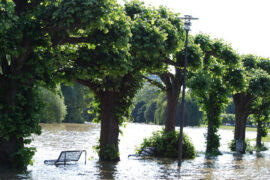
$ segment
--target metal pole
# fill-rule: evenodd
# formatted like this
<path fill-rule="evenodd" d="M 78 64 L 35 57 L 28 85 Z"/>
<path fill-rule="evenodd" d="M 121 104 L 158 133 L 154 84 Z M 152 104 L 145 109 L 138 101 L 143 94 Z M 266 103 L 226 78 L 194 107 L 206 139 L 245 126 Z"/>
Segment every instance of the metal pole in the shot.
<path fill-rule="evenodd" d="M 186 82 L 185 84 L 186 78 L 186 68 L 187 64 L 188 48 L 188 29 L 186 29 L 186 34 L 185 51 L 184 68 L 183 86 L 182 93 L 182 98 L 180 112 L 180 128 L 179 143 L 178 160 L 178 167 L 181 167 L 182 159 L 182 154 L 183 141 L 182 143 L 183 133 L 184 117 L 184 110 L 185 98 L 185 94 Z"/>

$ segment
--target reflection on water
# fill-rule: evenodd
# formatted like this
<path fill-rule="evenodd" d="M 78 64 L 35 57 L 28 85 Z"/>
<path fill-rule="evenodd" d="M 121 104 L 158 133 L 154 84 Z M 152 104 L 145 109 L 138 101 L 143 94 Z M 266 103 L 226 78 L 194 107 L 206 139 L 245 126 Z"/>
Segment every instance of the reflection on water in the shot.
<path fill-rule="evenodd" d="M 175 159 L 159 158 L 149 158 L 145 159 L 132 157 L 128 158 L 128 155 L 134 153 L 134 149 L 142 142 L 143 138 L 150 136 L 153 131 L 163 128 L 161 126 L 137 124 L 128 124 L 126 128 L 122 128 L 124 135 L 120 137 L 120 147 L 121 161 L 117 162 L 100 162 L 96 153 L 92 150 L 92 146 L 97 144 L 97 140 L 100 132 L 100 126 L 95 124 L 42 124 L 42 132 L 41 136 L 32 135 L 33 141 L 30 146 L 36 147 L 37 151 L 33 158 L 34 162 L 34 166 L 29 166 L 27 172 L 10 172 L 0 171 L 0 179 L 63 179 L 67 180 L 72 179 L 179 179 L 177 178 L 186 179 L 270 179 L 270 151 L 259 153 L 242 155 L 230 153 L 227 145 L 233 137 L 232 131 L 228 130 L 220 130 L 221 140 L 221 150 L 223 155 L 213 158 L 208 158 L 204 155 L 205 147 L 205 140 L 203 135 L 207 130 L 204 128 L 185 128 L 184 130 L 191 138 L 199 154 L 194 160 L 185 160 L 182 164 L 181 170 L 177 166 L 177 162 Z M 84 163 L 84 158 L 81 158 L 80 162 L 74 165 L 56 167 L 51 165 L 45 165 L 43 162 L 48 159 L 57 159 L 61 151 L 66 150 L 81 150 L 86 149 L 88 158 L 86 166 Z M 256 132 L 248 132 L 246 136 L 249 138 L 256 138 Z"/>

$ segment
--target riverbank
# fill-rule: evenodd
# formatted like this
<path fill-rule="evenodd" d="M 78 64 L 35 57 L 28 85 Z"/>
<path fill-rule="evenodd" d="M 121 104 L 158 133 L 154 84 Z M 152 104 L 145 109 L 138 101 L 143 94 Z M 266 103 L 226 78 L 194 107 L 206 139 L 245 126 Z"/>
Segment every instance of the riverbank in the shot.
<path fill-rule="evenodd" d="M 223 129 L 234 130 L 234 126 L 227 126 L 223 125 L 219 127 L 221 128 L 219 129 Z M 257 128 L 253 127 L 255 128 L 251 127 L 246 127 L 246 131 L 256 132 L 257 130 Z M 261 140 L 264 142 L 270 142 L 270 134 L 269 134 Z M 199 127 L 207 128 L 207 125 L 202 125 Z M 270 132 L 270 129 L 267 131 Z"/>

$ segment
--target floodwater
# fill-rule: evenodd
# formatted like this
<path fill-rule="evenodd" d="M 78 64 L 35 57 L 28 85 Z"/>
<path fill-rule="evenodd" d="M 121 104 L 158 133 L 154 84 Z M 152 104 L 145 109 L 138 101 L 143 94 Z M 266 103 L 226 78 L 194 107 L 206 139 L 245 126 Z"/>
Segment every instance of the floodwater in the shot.
<path fill-rule="evenodd" d="M 145 137 L 149 137 L 153 131 L 160 130 L 162 126 L 128 123 L 126 127 L 122 127 L 123 136 L 120 136 L 120 155 L 121 161 L 115 163 L 99 162 L 98 157 L 92 148 L 92 146 L 96 145 L 98 140 L 100 129 L 100 125 L 89 123 L 91 124 L 42 124 L 42 134 L 39 136 L 33 135 L 32 147 L 36 147 L 37 152 L 33 158 L 33 166 L 29 165 L 26 172 L 6 172 L 0 171 L 0 179 L 15 179 L 54 180 L 65 179 L 65 180 L 98 179 L 191 179 L 270 179 L 270 150 L 259 154 L 255 152 L 254 154 L 238 155 L 230 152 L 227 145 L 233 138 L 233 132 L 230 130 L 220 130 L 221 140 L 221 145 L 220 149 L 223 154 L 215 158 L 209 159 L 204 156 L 205 144 L 204 133 L 206 132 L 206 128 L 184 128 L 184 132 L 190 136 L 199 155 L 193 160 L 185 160 L 182 164 L 181 170 L 177 166 L 177 160 L 173 159 L 159 158 L 150 158 L 146 159 L 134 158 L 128 158 L 128 154 L 134 154 L 135 147 L 139 145 Z M 87 150 L 87 165 L 84 164 L 84 154 L 81 159 L 76 165 L 57 166 L 44 164 L 44 160 L 53 159 L 57 159 L 61 151 L 68 150 L 83 150 Z M 247 132 L 247 137 L 252 139 L 256 137 L 256 132 Z"/>

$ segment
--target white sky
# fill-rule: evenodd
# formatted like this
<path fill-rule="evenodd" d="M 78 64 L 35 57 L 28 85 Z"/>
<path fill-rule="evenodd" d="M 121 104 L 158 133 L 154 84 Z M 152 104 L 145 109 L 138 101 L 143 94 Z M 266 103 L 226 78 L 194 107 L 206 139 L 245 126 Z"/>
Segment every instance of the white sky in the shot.
<path fill-rule="evenodd" d="M 193 21 L 191 29 L 191 34 L 196 34 L 200 32 L 207 33 L 213 38 L 223 38 L 226 42 L 231 43 L 233 48 L 240 54 L 254 54 L 265 57 L 270 57 L 270 0 L 142 0 L 147 4 L 151 4 L 154 6 L 164 5 L 173 10 L 173 12 L 179 13 L 182 15 L 191 15 L 200 19 Z"/>

